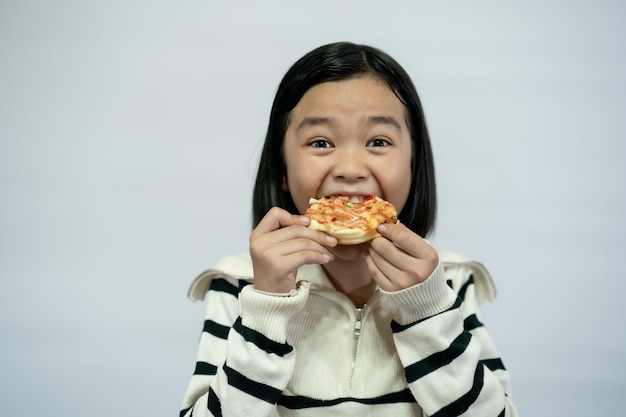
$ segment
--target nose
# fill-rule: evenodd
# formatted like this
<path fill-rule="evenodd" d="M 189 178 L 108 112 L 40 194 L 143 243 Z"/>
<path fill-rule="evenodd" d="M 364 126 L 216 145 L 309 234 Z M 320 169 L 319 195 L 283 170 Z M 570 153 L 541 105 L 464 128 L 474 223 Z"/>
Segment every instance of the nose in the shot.
<path fill-rule="evenodd" d="M 369 173 L 364 156 L 357 152 L 351 151 L 344 151 L 337 155 L 337 158 L 334 165 L 332 173 L 333 177 L 339 180 L 348 181 L 355 181 L 367 178 Z"/>

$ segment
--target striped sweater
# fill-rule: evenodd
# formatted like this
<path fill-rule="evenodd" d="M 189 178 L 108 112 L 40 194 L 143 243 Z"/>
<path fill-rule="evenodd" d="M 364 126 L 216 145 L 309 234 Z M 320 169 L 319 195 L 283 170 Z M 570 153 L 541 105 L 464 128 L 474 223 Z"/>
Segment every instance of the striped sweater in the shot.
<path fill-rule="evenodd" d="M 509 376 L 480 318 L 478 307 L 482 301 L 495 299 L 495 290 L 487 272 L 480 263 L 466 261 L 456 255 L 441 252 L 441 264 L 429 279 L 413 287 L 397 292 L 376 291 L 363 308 L 358 308 L 343 294 L 335 290 L 319 265 L 306 265 L 298 271 L 298 289 L 286 295 L 266 294 L 252 287 L 252 265 L 248 255 L 227 257 L 194 280 L 189 292 L 191 300 L 206 299 L 206 317 L 200 340 L 196 366 L 183 400 L 181 416 L 222 416 L 226 417 L 297 416 L 517 416 L 510 395 Z"/>

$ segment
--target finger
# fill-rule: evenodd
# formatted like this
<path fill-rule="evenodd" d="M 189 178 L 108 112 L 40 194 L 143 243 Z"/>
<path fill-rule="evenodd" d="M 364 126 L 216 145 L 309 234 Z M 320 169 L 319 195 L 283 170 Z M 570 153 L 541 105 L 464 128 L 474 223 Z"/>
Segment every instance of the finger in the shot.
<path fill-rule="evenodd" d="M 389 241 L 381 239 L 382 245 L 387 247 L 381 253 L 371 246 L 368 253 L 372 268 L 370 271 L 377 282 L 386 282 L 391 290 L 398 290 L 407 288 L 427 278 L 430 274 L 427 267 L 423 261 L 412 257 Z"/>
<path fill-rule="evenodd" d="M 265 291 L 282 293 L 287 292 L 295 286 L 295 279 L 298 269 L 304 264 L 325 264 L 334 260 L 334 255 L 325 247 L 310 239 L 304 238 L 293 239 L 274 243 L 268 241 L 267 236 L 281 231 L 281 230 L 264 235 L 251 242 L 250 251 L 254 270 L 255 288 Z"/>
<path fill-rule="evenodd" d="M 303 265 L 310 264 L 319 264 L 321 265 L 326 264 L 334 260 L 335 258 L 334 254 L 326 249 L 322 250 L 315 248 L 311 249 L 302 249 L 296 252 L 291 253 L 283 258 L 288 266 L 291 268 L 298 268 Z"/>
<path fill-rule="evenodd" d="M 255 230 L 250 236 L 250 244 L 256 246 L 270 244 L 279 244 L 283 242 L 290 241 L 297 239 L 305 239 L 325 247 L 333 247 L 337 245 L 337 239 L 323 232 L 311 229 L 299 224 L 293 225 L 270 231 L 266 233 L 262 233 L 262 230 Z"/>
<path fill-rule="evenodd" d="M 294 225 L 298 225 L 307 226 L 310 221 L 306 216 L 298 215 L 293 215 L 280 207 L 273 207 L 266 214 L 257 225 L 252 234 L 261 234 Z"/>
<path fill-rule="evenodd" d="M 282 241 L 278 243 L 271 243 L 265 247 L 269 250 L 265 251 L 273 256 L 280 256 L 284 257 L 291 256 L 298 254 L 301 252 L 314 253 L 333 256 L 329 249 L 316 241 L 305 237 Z"/>
<path fill-rule="evenodd" d="M 370 274 L 381 289 L 385 291 L 391 292 L 396 290 L 394 285 L 389 276 L 383 273 L 373 259 L 371 251 L 367 251 L 363 253 L 366 265 Z"/>
<path fill-rule="evenodd" d="M 415 233 L 403 224 L 399 223 L 391 224 L 383 223 L 378 228 L 378 232 L 384 237 L 400 248 L 409 255 L 416 258 L 425 260 L 434 263 L 438 263 L 438 253 L 425 239 Z M 377 244 L 376 239 L 372 242 L 373 246 Z"/>
<path fill-rule="evenodd" d="M 378 228 L 386 239 L 373 239 L 369 251 L 373 273 L 378 274 L 378 279 L 382 281 L 384 277 L 394 289 L 403 289 L 424 281 L 430 276 L 439 263 L 438 252 L 425 240 L 402 224 L 396 224 Z"/>
<path fill-rule="evenodd" d="M 261 268 L 266 271 L 284 271 L 298 268 L 304 264 L 324 264 L 334 260 L 334 255 L 328 250 L 337 244 L 336 239 L 328 236 L 324 233 L 310 229 L 300 225 L 294 225 L 262 234 L 257 229 L 256 234 L 251 235 L 249 245 L 250 253 L 256 266 L 265 265 Z"/>
<path fill-rule="evenodd" d="M 295 271 L 303 265 L 308 264 L 325 264 L 334 260 L 334 255 L 322 247 L 318 246 L 317 248 L 310 248 L 302 249 L 293 252 L 285 253 L 285 248 L 276 247 L 270 252 L 266 252 L 253 256 L 254 264 L 259 266 L 264 270 L 277 272 L 279 276 L 281 271 Z"/>

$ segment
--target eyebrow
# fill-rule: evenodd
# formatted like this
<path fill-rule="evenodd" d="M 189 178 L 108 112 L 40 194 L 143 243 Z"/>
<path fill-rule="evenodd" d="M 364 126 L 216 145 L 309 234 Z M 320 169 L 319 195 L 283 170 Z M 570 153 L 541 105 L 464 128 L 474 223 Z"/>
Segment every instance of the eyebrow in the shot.
<path fill-rule="evenodd" d="M 399 131 L 402 130 L 401 127 L 400 123 L 393 117 L 389 116 L 370 116 L 366 122 L 370 125 L 379 125 L 377 124 L 389 125 L 393 127 Z"/>
<path fill-rule="evenodd" d="M 297 127 L 297 131 L 301 131 L 309 127 L 319 126 L 326 125 L 331 125 L 335 124 L 334 119 L 329 117 L 309 117 L 302 120 Z"/>
<path fill-rule="evenodd" d="M 297 131 L 301 131 L 305 129 L 310 127 L 328 125 L 332 126 L 336 123 L 336 119 L 329 117 L 309 117 L 302 120 L 297 127 Z M 402 130 L 400 124 L 394 117 L 388 116 L 369 116 L 366 123 L 368 125 L 388 125 L 398 130 Z"/>

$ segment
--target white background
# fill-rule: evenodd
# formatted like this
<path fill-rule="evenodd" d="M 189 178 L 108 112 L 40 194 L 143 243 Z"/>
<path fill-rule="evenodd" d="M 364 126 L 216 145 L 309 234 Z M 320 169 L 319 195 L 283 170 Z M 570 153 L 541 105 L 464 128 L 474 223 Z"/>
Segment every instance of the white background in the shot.
<path fill-rule="evenodd" d="M 204 304 L 187 301 L 186 291 L 193 278 L 224 255 L 247 251 L 252 184 L 271 102 L 281 76 L 296 59 L 318 45 L 343 39 L 374 45 L 396 57 L 412 76 L 423 100 L 436 156 L 441 213 L 433 244 L 485 263 L 496 281 L 499 300 L 484 307 L 484 319 L 512 376 L 515 402 L 522 416 L 619 415 L 623 408 L 625 335 L 624 278 L 626 115 L 625 2 L 608 0 L 448 1 L 202 1 L 2 0 L 0 12 L 0 416 L 175 416 L 194 366 L 197 340 L 202 328 Z"/>

